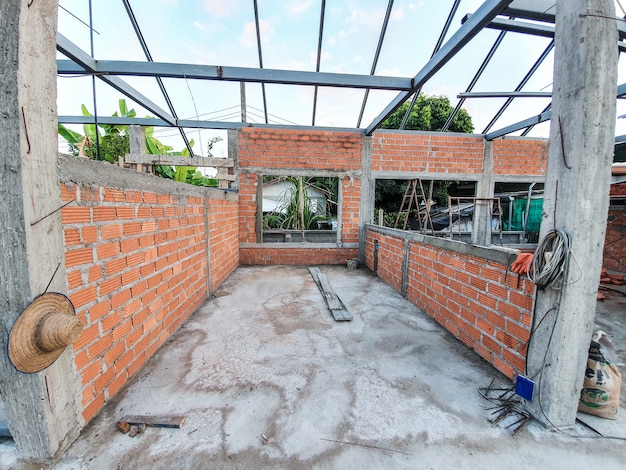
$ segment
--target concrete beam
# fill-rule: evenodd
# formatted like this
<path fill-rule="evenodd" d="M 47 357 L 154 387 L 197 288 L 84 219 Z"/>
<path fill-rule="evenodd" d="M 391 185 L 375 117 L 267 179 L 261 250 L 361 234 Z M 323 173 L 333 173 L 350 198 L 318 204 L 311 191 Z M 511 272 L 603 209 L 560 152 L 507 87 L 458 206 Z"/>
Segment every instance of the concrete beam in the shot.
<path fill-rule="evenodd" d="M 607 219 L 615 124 L 617 68 L 618 55 L 615 50 L 617 31 L 613 0 L 556 0 L 556 40 L 551 131 L 540 240 L 554 229 L 562 230 L 570 237 L 569 269 L 565 271 L 560 288 L 549 287 L 538 291 L 533 326 L 536 330 L 530 343 L 527 361 L 527 375 L 536 382 L 535 399 L 527 405 L 535 417 L 551 428 L 574 425 L 586 365 L 588 349 L 593 327 Z"/>
<path fill-rule="evenodd" d="M 71 348 L 67 349 L 56 362 L 42 372 L 27 374 L 19 372 L 12 365 L 6 353 L 9 333 L 15 321 L 30 302 L 46 290 L 67 293 L 63 231 L 59 209 L 61 205 L 57 157 L 55 33 L 57 14 L 57 2 L 30 2 L 13 0 L 0 2 L 0 42 L 2 46 L 0 57 L 0 149 L 0 200 L 0 223 L 3 228 L 0 232 L 0 296 L 3 306 L 0 312 L 0 388 L 9 426 L 21 459 L 46 463 L 61 454 L 78 435 L 83 424 L 80 380 L 74 368 Z"/>

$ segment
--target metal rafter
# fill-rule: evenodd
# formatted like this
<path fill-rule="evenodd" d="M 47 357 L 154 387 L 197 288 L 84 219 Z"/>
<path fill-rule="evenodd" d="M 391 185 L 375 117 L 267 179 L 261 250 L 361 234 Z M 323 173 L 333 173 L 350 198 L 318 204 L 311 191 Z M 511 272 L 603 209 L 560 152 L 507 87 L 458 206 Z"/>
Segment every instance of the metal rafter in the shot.
<path fill-rule="evenodd" d="M 507 32 L 503 31 L 498 36 L 487 55 L 481 64 L 466 90 L 466 92 L 470 92 L 476 84 L 502 42 Z M 455 108 L 446 121 L 441 130 L 443 132 L 447 131 L 456 116 L 462 107 L 465 101 L 465 98 L 461 98 L 458 102 Z"/>
<path fill-rule="evenodd" d="M 261 43 L 260 30 L 260 26 L 257 0 L 253 0 L 255 21 L 256 31 L 257 44 L 259 60 L 259 65 L 262 70 L 263 68 L 262 50 Z M 265 123 L 268 124 L 268 116 L 266 95 L 265 84 L 264 82 L 261 82 L 264 111 Z"/>
<path fill-rule="evenodd" d="M 522 129 L 527 128 L 548 120 L 551 119 L 551 111 L 548 109 L 551 107 L 551 103 L 541 114 L 518 122 L 510 125 L 497 131 L 492 132 L 485 135 L 485 140 L 492 140 Z M 626 83 L 618 85 L 616 92 L 616 97 L 619 98 L 626 95 Z"/>
<path fill-rule="evenodd" d="M 106 75 L 100 75 L 96 73 L 96 61 L 70 41 L 58 32 L 57 37 L 57 50 L 103 81 L 157 116 L 167 122 L 172 126 L 176 127 L 176 119 L 170 114 L 130 85 L 125 82 L 119 77 Z"/>
<path fill-rule="evenodd" d="M 456 96 L 459 98 L 549 98 L 552 96 L 552 92 L 524 92 L 518 91 L 516 92 L 470 92 L 460 93 Z"/>
<path fill-rule="evenodd" d="M 440 49 L 444 39 L 448 32 L 454 16 L 457 10 L 461 0 L 456 0 L 451 8 L 446 21 L 431 55 L 431 59 Z M 401 130 L 405 129 L 409 117 L 413 109 L 421 91 L 421 87 L 414 92 L 414 93 L 410 104 L 404 116 L 400 126 Z"/>
<path fill-rule="evenodd" d="M 507 6 L 511 0 L 486 0 L 478 9 L 473 17 L 460 27 L 458 31 L 453 35 L 439 51 L 418 73 L 413 79 L 413 87 L 412 91 L 399 93 L 389 104 L 371 123 L 366 129 L 366 134 L 371 135 L 381 124 L 388 116 L 398 109 L 407 98 L 418 89 L 439 70 L 458 52 L 487 24 Z"/>
<path fill-rule="evenodd" d="M 393 5 L 394 0 L 389 0 L 385 15 L 381 29 L 377 46 L 374 56 L 372 65 L 370 75 L 374 75 L 387 28 Z M 363 100 L 356 127 L 360 127 L 363 115 L 369 94 L 369 89 L 366 89 Z"/>
<path fill-rule="evenodd" d="M 553 39 L 540 56 L 515 89 L 515 92 L 519 92 L 525 86 L 532 76 L 537 70 L 552 51 L 554 47 L 554 41 Z M 487 134 L 491 128 L 495 123 L 502 115 L 513 101 L 514 97 L 509 97 L 503 105 L 485 128 L 482 134 Z"/>
<path fill-rule="evenodd" d="M 324 19 L 325 13 L 325 0 L 321 1 L 320 23 L 319 27 L 318 44 L 317 55 L 316 68 L 316 72 L 320 72 L 321 56 L 323 36 Z M 318 85 L 315 85 L 314 92 L 313 106 L 312 115 L 312 125 L 315 126 L 316 111 L 317 105 Z"/>
<path fill-rule="evenodd" d="M 153 62 L 153 59 L 146 42 L 136 17 L 128 0 L 122 0 L 123 3 L 130 21 L 144 53 L 149 62 Z M 155 78 L 172 116 L 178 121 L 178 117 L 172 102 L 160 76 Z M 194 153 L 189 141 L 183 129 L 179 127 L 178 129 L 186 147 L 189 152 L 190 156 L 194 156 Z"/>

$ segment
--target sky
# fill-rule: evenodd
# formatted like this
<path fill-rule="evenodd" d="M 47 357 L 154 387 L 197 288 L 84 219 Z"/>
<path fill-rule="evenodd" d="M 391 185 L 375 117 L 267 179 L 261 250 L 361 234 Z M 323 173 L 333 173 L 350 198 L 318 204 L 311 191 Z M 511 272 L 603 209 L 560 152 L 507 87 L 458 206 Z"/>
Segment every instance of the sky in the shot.
<path fill-rule="evenodd" d="M 154 61 L 258 68 L 259 64 L 253 4 L 253 0 L 130 0 L 132 7 Z M 370 74 L 388 0 L 327 0 L 320 72 Z M 321 0 L 258 0 L 263 66 L 272 69 L 316 71 Z M 375 69 L 375 75 L 413 77 L 428 62 L 454 0 L 395 0 L 387 31 Z M 163 79 L 179 118 L 236 121 L 241 119 L 239 83 L 177 79 Z M 507 32 L 503 43 L 472 91 L 512 91 L 548 45 L 549 39 Z M 93 47 L 95 59 L 144 61 L 145 57 L 126 14 L 122 1 L 92 0 Z M 423 92 L 429 95 L 445 95 L 455 105 L 498 35 L 497 31 L 483 30 L 424 86 Z M 266 85 L 266 96 L 270 123 L 312 125 L 314 87 Z M 315 124 L 320 126 L 356 127 L 364 95 L 363 89 L 319 88 Z M 88 0 L 59 0 L 59 32 L 90 54 L 91 47 Z M 58 77 L 58 115 L 79 115 L 81 104 L 94 111 L 91 77 Z M 496 130 L 540 113 L 551 100 L 544 98 L 516 99 L 491 130 Z M 472 116 L 476 132 L 481 132 L 506 99 L 468 99 L 463 106 Z M 224 139 L 214 147 L 213 156 L 227 156 L 225 130 L 187 130 L 188 137 L 195 140 L 194 153 L 207 155 L 207 141 L 215 136 Z M 96 104 L 99 116 L 111 116 L 117 109 L 121 94 L 96 79 Z M 361 126 L 366 127 L 398 93 L 393 91 L 370 91 Z M 264 123 L 261 85 L 246 84 L 247 115 L 250 122 Z M 525 85 L 522 91 L 551 91 L 553 53 Z M 124 77 L 126 81 L 162 107 L 168 109 L 154 78 Z M 461 25 L 461 17 L 474 12 L 483 2 L 479 0 L 462 0 L 446 39 L 450 38 Z M 176 129 L 157 128 L 154 136 L 178 150 L 185 146 Z M 549 122 L 535 127 L 528 136 L 548 137 Z M 140 116 L 151 114 L 127 98 L 128 105 Z M 618 119 L 616 135 L 626 134 L 626 119 Z M 618 83 L 626 82 L 626 67 L 621 63 Z M 626 107 L 618 103 L 618 115 L 626 114 Z"/>

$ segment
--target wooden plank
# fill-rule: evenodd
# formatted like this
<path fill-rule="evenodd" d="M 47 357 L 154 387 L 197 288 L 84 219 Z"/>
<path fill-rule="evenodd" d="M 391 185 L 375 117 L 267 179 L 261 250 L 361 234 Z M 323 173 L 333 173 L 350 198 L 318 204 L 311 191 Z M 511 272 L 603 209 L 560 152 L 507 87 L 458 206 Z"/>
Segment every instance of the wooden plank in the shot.
<path fill-rule="evenodd" d="M 150 427 L 175 428 L 180 428 L 185 421 L 185 417 L 181 416 L 164 416 L 142 415 L 128 415 L 123 417 L 120 421 L 131 425 L 139 425 L 144 424 Z"/>
<path fill-rule="evenodd" d="M 347 321 L 352 320 L 352 316 L 338 296 L 337 296 L 324 273 L 323 274 L 319 268 L 311 267 L 309 271 L 321 292 L 331 313 L 336 321 Z"/>
<path fill-rule="evenodd" d="M 323 295 L 330 310 L 338 310 L 342 308 L 341 304 L 338 298 L 325 275 L 321 271 L 319 268 L 309 268 L 309 270 L 314 277 L 322 294 Z"/>
<path fill-rule="evenodd" d="M 221 168 L 229 168 L 234 166 L 234 159 L 230 158 L 196 157 L 198 156 L 190 157 L 163 155 L 135 154 L 126 154 L 124 158 L 126 163 L 143 164 L 169 165 L 180 166 L 212 167 Z"/>

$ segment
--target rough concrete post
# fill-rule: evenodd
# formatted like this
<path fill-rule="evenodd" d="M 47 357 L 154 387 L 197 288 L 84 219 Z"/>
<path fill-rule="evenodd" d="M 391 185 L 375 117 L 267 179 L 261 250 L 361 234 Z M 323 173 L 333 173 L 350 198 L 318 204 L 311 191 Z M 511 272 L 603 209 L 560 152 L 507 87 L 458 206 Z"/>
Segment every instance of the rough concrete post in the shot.
<path fill-rule="evenodd" d="M 373 142 L 371 136 L 362 136 L 361 164 L 361 192 L 359 214 L 359 258 L 361 263 L 364 263 L 365 249 L 365 225 L 369 223 L 373 223 L 375 207 L 375 181 L 372 177 L 372 154 Z"/>
<path fill-rule="evenodd" d="M 0 313 L 0 388 L 10 429 L 22 459 L 46 461 L 59 455 L 77 436 L 83 423 L 81 414 L 80 381 L 74 369 L 71 351 L 67 351 L 49 368 L 40 373 L 26 374 L 17 371 L 11 364 L 6 352 L 9 333 L 15 321 L 29 303 L 49 286 L 49 291 L 67 292 L 64 258 L 64 240 L 59 209 L 61 205 L 57 165 L 56 76 L 55 50 L 56 38 L 57 2 L 32 2 L 10 0 L 0 2 L 0 126 L 0 225 L 0 298 L 3 306 Z"/>
<path fill-rule="evenodd" d="M 492 241 L 491 234 L 491 227 L 492 205 L 489 201 L 475 201 L 475 208 L 473 220 L 472 235 L 472 244 L 476 245 L 485 246 L 490 246 Z M 493 143 L 489 141 L 484 142 L 483 173 L 476 185 L 475 197 L 479 198 L 493 198 L 494 194 L 493 167 Z"/>
<path fill-rule="evenodd" d="M 528 355 L 528 376 L 536 382 L 535 397 L 529 406 L 535 417 L 550 427 L 574 425 L 593 325 L 607 219 L 610 173 L 614 144 L 617 68 L 618 52 L 615 45 L 617 34 L 614 3 L 610 0 L 559 0 L 556 4 L 555 60 L 550 144 L 540 240 L 553 229 L 561 229 L 571 237 L 570 266 L 561 291 L 551 288 L 539 291 L 536 299 L 535 326 L 545 317 L 531 340 Z"/>
<path fill-rule="evenodd" d="M 145 130 L 142 126 L 136 125 L 129 125 L 129 141 L 130 153 L 134 155 L 143 155 L 147 154 L 146 144 L 145 137 Z M 142 172 L 143 170 L 143 164 L 136 164 L 137 171 Z M 149 169 L 152 165 L 148 165 Z"/>

